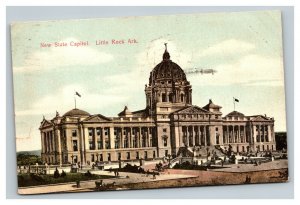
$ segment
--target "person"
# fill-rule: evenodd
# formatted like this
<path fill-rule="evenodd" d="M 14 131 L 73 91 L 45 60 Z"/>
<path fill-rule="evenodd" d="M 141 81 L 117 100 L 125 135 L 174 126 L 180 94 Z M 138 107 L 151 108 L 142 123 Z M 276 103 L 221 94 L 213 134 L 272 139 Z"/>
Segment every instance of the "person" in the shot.
<path fill-rule="evenodd" d="M 156 175 L 157 174 L 153 173 L 153 179 L 156 179 Z"/>

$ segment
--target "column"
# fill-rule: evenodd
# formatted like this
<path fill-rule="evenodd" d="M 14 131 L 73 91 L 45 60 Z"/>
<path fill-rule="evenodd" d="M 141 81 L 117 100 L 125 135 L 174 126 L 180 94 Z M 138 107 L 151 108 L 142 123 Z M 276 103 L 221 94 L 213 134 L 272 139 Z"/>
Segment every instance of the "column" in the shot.
<path fill-rule="evenodd" d="M 227 124 L 226 128 L 227 132 L 226 135 L 225 139 L 226 137 L 226 143 L 230 143 L 229 142 L 230 128 Z"/>
<path fill-rule="evenodd" d="M 89 128 L 87 127 L 85 128 L 84 129 L 84 142 L 85 150 L 89 150 Z"/>
<path fill-rule="evenodd" d="M 62 163 L 62 158 L 61 143 L 61 136 L 60 131 L 61 130 L 57 129 L 57 143 L 58 151 L 57 149 L 59 157 L 59 162 L 61 166 Z"/>
<path fill-rule="evenodd" d="M 80 126 L 79 133 L 80 133 L 79 138 L 80 136 L 80 150 L 82 150 L 82 154 L 81 152 L 82 158 L 82 164 L 83 162 L 85 166 L 86 162 L 86 154 L 84 145 L 85 137 L 84 132 L 84 128 L 81 124 Z"/>
<path fill-rule="evenodd" d="M 259 135 L 259 140 L 261 143 L 261 125 L 259 125 L 259 131 L 258 129 Z"/>
<path fill-rule="evenodd" d="M 241 143 L 241 134 L 240 125 L 238 125 L 238 142 Z"/>
<path fill-rule="evenodd" d="M 198 144 L 201 145 L 201 133 L 200 126 L 197 126 L 198 136 Z"/>
<path fill-rule="evenodd" d="M 264 139 L 264 143 L 266 141 L 265 138 L 265 125 L 263 123 L 262 128 L 263 128 L 262 133 L 262 138 Z"/>
<path fill-rule="evenodd" d="M 192 130 L 193 138 L 192 136 L 193 140 L 193 146 L 195 146 L 195 137 L 196 139 L 195 133 L 196 135 L 195 131 L 195 127 L 193 126 L 192 125 Z"/>
<path fill-rule="evenodd" d="M 139 141 L 140 147 L 143 147 L 143 143 L 141 142 L 143 142 L 143 138 L 145 134 L 145 127 L 143 131 L 143 128 L 140 128 L 140 132 L 141 130 Z"/>
<path fill-rule="evenodd" d="M 147 147 L 150 147 L 150 136 L 149 127 L 147 127 Z"/>
<path fill-rule="evenodd" d="M 244 133 L 244 138 L 243 142 L 246 143 L 247 134 L 246 129 L 246 125 L 244 125 L 244 131 L 243 135 Z"/>
<path fill-rule="evenodd" d="M 271 129 L 270 125 L 267 125 L 268 129 L 268 134 L 267 138 L 268 136 L 268 140 L 270 143 L 272 139 L 271 138 Z"/>
<path fill-rule="evenodd" d="M 52 135 L 53 145 L 53 151 L 57 151 L 56 143 L 56 139 L 54 131 L 55 130 L 51 131 Z"/>
<path fill-rule="evenodd" d="M 271 141 L 274 142 L 275 142 L 275 135 L 274 128 L 274 124 L 272 124 L 271 127 Z M 274 148 L 275 150 L 275 147 Z"/>
<path fill-rule="evenodd" d="M 182 147 L 183 145 L 183 137 L 182 126 L 180 126 L 178 127 L 179 131 L 178 129 L 179 137 L 178 136 L 179 143 L 179 147 Z"/>
<path fill-rule="evenodd" d="M 142 146 L 141 141 L 142 135 L 142 131 L 141 127 L 138 127 L 139 131 L 138 138 L 137 139 L 138 143 L 137 141 L 138 147 L 139 148 L 143 147 Z"/>
<path fill-rule="evenodd" d="M 204 130 L 204 145 L 207 146 L 207 142 L 206 133 L 207 135 L 206 130 L 206 126 L 203 126 Z"/>
<path fill-rule="evenodd" d="M 190 136 L 191 138 L 190 130 L 190 126 L 187 126 L 187 145 L 189 148 L 190 144 Z"/>
<path fill-rule="evenodd" d="M 120 148 L 121 148 L 125 147 L 123 146 L 124 144 L 123 145 L 124 141 L 124 134 L 123 136 L 124 132 L 124 127 L 121 127 L 121 134 L 120 139 L 121 137 L 120 142 Z"/>
<path fill-rule="evenodd" d="M 129 148 L 133 147 L 131 145 L 131 127 L 128 127 L 128 131 L 130 132 L 127 132 L 128 140 L 128 148 Z"/>
<path fill-rule="evenodd" d="M 94 138 L 93 139 L 94 143 L 93 141 L 95 148 L 94 150 L 98 150 L 98 146 L 97 139 L 98 138 L 97 133 L 97 128 L 93 128 L 93 136 Z"/>
<path fill-rule="evenodd" d="M 44 134 L 41 130 L 40 134 L 41 132 L 41 141 L 42 149 L 42 153 L 43 153 L 47 152 L 45 150 L 45 145 Z"/>
<path fill-rule="evenodd" d="M 256 134 L 257 136 L 256 126 L 254 124 L 253 129 L 253 137 L 255 144 L 257 141 Z"/>
<path fill-rule="evenodd" d="M 101 136 L 103 148 L 104 151 L 106 149 L 105 142 L 105 130 L 104 132 L 105 128 L 103 127 L 101 127 Z"/>
<path fill-rule="evenodd" d="M 114 149 L 115 147 L 115 138 L 114 131 L 114 127 L 109 127 L 109 138 L 110 142 L 109 140 L 110 148 L 110 149 Z"/>
<path fill-rule="evenodd" d="M 51 138 L 50 133 L 51 132 L 47 131 L 47 140 L 49 151 L 50 152 L 52 152 L 51 145 Z"/>

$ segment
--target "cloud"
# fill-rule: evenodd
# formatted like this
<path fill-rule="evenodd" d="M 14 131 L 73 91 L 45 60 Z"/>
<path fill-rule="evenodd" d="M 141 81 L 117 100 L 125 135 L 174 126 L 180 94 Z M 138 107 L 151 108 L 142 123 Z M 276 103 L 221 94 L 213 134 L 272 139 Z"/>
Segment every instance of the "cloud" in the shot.
<path fill-rule="evenodd" d="M 203 50 L 199 53 L 199 57 L 215 56 L 218 55 L 224 56 L 240 54 L 247 53 L 255 49 L 255 45 L 244 41 L 233 39 L 228 39 L 208 47 L 208 48 Z"/>
<path fill-rule="evenodd" d="M 42 48 L 32 53 L 28 53 L 26 57 L 22 66 L 14 66 L 14 72 L 29 72 L 50 70 L 55 68 L 62 67 L 81 66 L 85 66 L 96 65 L 109 62 L 113 59 L 113 55 L 98 50 L 93 48 L 81 46 L 83 47 L 66 46 L 68 47 L 53 47 L 48 48 Z M 69 38 L 64 40 L 60 42 L 78 42 L 78 40 L 73 38 Z"/>
<path fill-rule="evenodd" d="M 146 49 L 136 55 L 137 63 L 137 68 L 140 73 L 146 73 L 146 76 L 148 76 L 150 72 L 156 65 L 162 61 L 162 57 L 165 50 L 164 42 L 165 43 L 167 43 L 167 47 L 168 51 L 170 54 L 170 59 L 174 62 L 181 66 L 183 68 L 184 68 L 190 65 L 191 58 L 190 54 L 185 53 L 185 51 L 179 48 L 178 47 L 175 42 L 170 39 L 161 37 L 162 38 L 155 39 L 150 42 L 146 48 Z"/>
<path fill-rule="evenodd" d="M 75 91 L 79 92 L 82 96 L 81 98 L 77 97 L 77 107 L 84 110 L 87 108 L 90 110 L 96 110 L 100 111 L 115 104 L 127 101 L 126 97 L 115 95 L 108 93 L 104 93 L 100 94 L 91 92 L 83 86 L 74 84 L 75 85 L 68 85 L 64 87 L 59 91 L 55 93 L 50 94 L 40 98 L 38 101 L 34 102 L 30 108 L 25 110 L 16 110 L 16 116 L 44 115 L 53 116 L 56 110 L 60 112 L 61 115 L 71 109 L 74 105 L 74 95 Z"/>
<path fill-rule="evenodd" d="M 284 86 L 284 80 L 283 63 L 281 57 L 273 58 L 257 55 L 246 55 L 241 57 L 237 60 L 231 63 L 225 64 L 220 64 L 212 68 L 218 71 L 213 75 L 191 75 L 188 77 L 192 82 L 193 85 L 202 85 L 200 86 L 209 85 L 213 85 L 218 86 L 235 84 L 251 86 L 259 86 L 263 85 L 268 86 Z M 198 79 L 201 78 L 201 80 Z"/>

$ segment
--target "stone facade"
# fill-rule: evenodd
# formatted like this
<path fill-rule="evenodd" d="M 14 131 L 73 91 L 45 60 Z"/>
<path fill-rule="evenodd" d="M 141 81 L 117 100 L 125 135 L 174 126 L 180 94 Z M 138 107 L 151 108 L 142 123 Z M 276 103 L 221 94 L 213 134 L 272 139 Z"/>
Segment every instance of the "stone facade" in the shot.
<path fill-rule="evenodd" d="M 40 126 L 42 149 L 42 159 L 48 163 L 58 164 L 79 162 L 83 164 L 90 164 L 96 161 L 106 162 L 111 161 L 161 158 L 169 155 L 176 156 L 181 155 L 182 148 L 194 149 L 196 147 L 203 149 L 217 145 L 226 150 L 231 145 L 234 152 L 260 151 L 276 149 L 274 129 L 274 119 L 262 115 L 246 116 L 239 112 L 234 111 L 222 118 L 221 106 L 216 105 L 210 100 L 206 106 L 200 107 L 192 104 L 192 87 L 181 67 L 170 60 L 170 55 L 166 49 L 163 55 L 163 60 L 150 72 L 149 83 L 145 85 L 146 103 L 146 108 L 132 113 L 127 107 L 115 117 L 107 117 L 100 114 L 92 115 L 82 110 L 75 108 L 61 116 L 57 113 L 52 120 L 43 119 Z"/>

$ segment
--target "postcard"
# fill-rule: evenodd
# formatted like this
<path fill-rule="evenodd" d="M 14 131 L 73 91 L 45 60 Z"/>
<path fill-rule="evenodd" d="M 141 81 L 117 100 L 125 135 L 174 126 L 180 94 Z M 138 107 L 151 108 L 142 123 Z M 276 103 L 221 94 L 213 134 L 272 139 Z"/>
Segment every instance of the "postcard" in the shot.
<path fill-rule="evenodd" d="M 28 194 L 91 192 L 99 191 L 218 185 L 231 185 L 288 182 L 288 164 L 285 101 L 282 31 L 281 11 L 256 11 L 251 12 L 209 13 L 151 16 L 46 21 L 16 22 L 11 25 L 11 39 L 12 49 L 17 162 L 18 194 Z"/>

